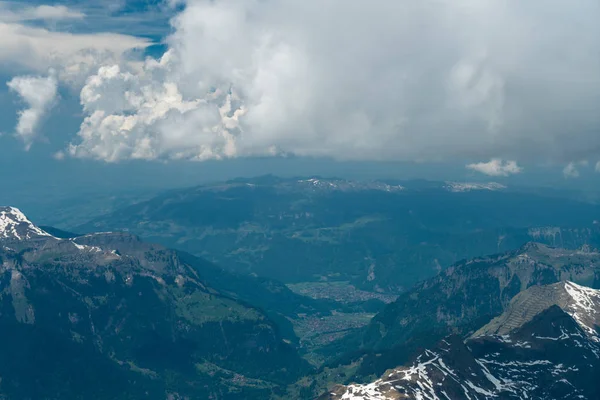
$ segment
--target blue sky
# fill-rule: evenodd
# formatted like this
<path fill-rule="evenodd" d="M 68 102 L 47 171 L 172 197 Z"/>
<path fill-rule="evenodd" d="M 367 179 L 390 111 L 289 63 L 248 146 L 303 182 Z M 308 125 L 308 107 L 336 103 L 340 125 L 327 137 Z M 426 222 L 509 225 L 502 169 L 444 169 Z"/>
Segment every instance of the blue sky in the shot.
<path fill-rule="evenodd" d="M 565 10 L 558 1 L 528 3 L 494 1 L 476 7 L 466 0 L 409 7 L 407 2 L 358 0 L 340 16 L 334 0 L 328 8 L 313 0 L 303 2 L 222 0 L 152 1 L 1 1 L 0 28 L 9 33 L 0 51 L 0 177 L 22 193 L 41 193 L 48 188 L 75 193 L 82 188 L 119 191 L 129 187 L 172 187 L 237 176 L 267 173 L 332 175 L 365 178 L 382 178 L 497 181 L 514 184 L 586 188 L 597 183 L 596 163 L 600 160 L 600 38 L 600 30 L 592 17 L 598 9 L 596 2 L 585 0 Z M 157 61 L 144 63 L 148 55 Z"/>

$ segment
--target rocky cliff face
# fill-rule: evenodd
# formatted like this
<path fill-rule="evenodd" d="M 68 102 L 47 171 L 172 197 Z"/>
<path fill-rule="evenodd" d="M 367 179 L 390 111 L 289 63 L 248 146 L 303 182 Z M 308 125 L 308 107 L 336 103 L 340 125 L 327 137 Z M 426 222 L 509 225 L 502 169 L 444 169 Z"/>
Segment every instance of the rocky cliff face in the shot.
<path fill-rule="evenodd" d="M 363 331 L 333 343 L 321 350 L 328 355 L 334 354 L 338 359 L 331 366 L 358 364 L 351 376 L 358 381 L 381 375 L 385 370 L 406 363 L 423 348 L 430 348 L 449 335 L 469 336 L 508 309 L 513 298 L 529 288 L 568 281 L 594 288 L 600 287 L 600 254 L 589 249 L 568 250 L 549 247 L 538 243 L 528 243 L 515 251 L 461 261 L 441 272 L 435 277 L 424 281 L 400 296 L 375 316 Z M 346 349 L 358 349 L 352 353 Z M 538 306 L 548 305 L 551 301 Z"/>
<path fill-rule="evenodd" d="M 418 285 L 410 291 L 402 295 L 374 318 L 364 338 L 365 345 L 377 348 L 390 348 L 422 333 L 436 331 L 447 333 L 468 333 L 503 312 L 514 296 L 532 286 L 545 285 L 568 280 L 595 287 L 600 286 L 600 254 L 589 250 L 575 251 L 553 248 L 538 243 L 529 243 L 516 251 L 488 257 L 483 257 L 457 263 L 437 276 Z"/>

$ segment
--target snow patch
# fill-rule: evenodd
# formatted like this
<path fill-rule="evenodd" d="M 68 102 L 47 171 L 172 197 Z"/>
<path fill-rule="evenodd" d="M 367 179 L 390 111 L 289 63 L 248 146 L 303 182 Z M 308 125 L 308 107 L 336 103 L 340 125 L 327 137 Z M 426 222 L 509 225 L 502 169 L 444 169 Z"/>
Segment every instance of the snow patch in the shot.
<path fill-rule="evenodd" d="M 82 251 L 94 252 L 98 253 L 103 251 L 100 247 L 96 246 L 92 246 L 84 245 L 79 244 L 72 240 L 71 239 L 71 243 L 78 249 Z"/>
<path fill-rule="evenodd" d="M 600 317 L 600 290 L 598 290 L 582 286 L 570 281 L 564 283 L 565 290 L 574 301 L 567 307 L 567 311 L 580 326 L 596 341 L 600 341 L 596 330 L 597 322 L 597 318 Z"/>

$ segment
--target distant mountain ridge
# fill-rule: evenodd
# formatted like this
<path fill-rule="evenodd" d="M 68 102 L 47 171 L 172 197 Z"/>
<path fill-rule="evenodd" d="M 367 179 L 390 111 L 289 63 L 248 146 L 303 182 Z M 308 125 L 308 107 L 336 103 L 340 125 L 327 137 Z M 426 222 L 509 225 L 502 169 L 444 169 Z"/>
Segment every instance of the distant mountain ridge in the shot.
<path fill-rule="evenodd" d="M 336 178 L 312 177 L 284 178 L 265 176 L 254 178 L 247 178 L 171 191 L 72 228 L 74 232 L 126 230 L 150 240 L 206 258 L 235 271 L 267 277 L 291 284 L 303 282 L 345 281 L 360 289 L 398 294 L 459 260 L 511 250 L 533 240 L 553 246 L 575 249 L 583 246 L 600 247 L 600 225 L 594 222 L 600 220 L 600 206 L 554 196 L 515 190 L 493 182 L 355 181 Z"/>
<path fill-rule="evenodd" d="M 508 187 L 496 182 L 462 182 L 456 181 L 434 182 L 405 181 L 385 180 L 355 180 L 330 177 L 315 176 L 288 178 L 284 178 L 272 175 L 266 175 L 261 177 L 251 178 L 239 178 L 226 181 L 222 183 L 202 185 L 195 188 L 202 190 L 226 190 L 238 186 L 247 186 L 251 187 L 262 186 L 275 187 L 282 191 L 294 191 L 303 192 L 307 190 L 315 192 L 340 191 L 344 192 L 361 191 L 377 191 L 392 192 L 409 191 L 438 190 L 456 193 L 481 190 L 486 191 L 502 191 Z"/>

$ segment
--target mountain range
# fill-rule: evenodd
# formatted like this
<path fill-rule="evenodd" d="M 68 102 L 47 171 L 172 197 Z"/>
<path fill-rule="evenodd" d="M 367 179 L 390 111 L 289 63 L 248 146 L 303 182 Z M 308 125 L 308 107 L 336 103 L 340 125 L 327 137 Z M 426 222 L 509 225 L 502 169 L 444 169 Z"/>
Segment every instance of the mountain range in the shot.
<path fill-rule="evenodd" d="M 600 339 L 600 253 L 587 244 L 578 249 L 564 249 L 530 241 L 514 250 L 459 261 L 389 299 L 366 297 L 369 301 L 339 301 L 296 293 L 287 286 L 270 278 L 235 272 L 188 253 L 147 242 L 130 233 L 117 231 L 77 234 L 50 227 L 38 227 L 15 207 L 0 207 L 0 320 L 6 340 L 0 343 L 0 397 L 8 399 L 66 398 L 187 399 L 359 399 L 519 399 L 599 398 L 600 392 L 593 378 L 599 373 Z M 402 193 L 407 189 L 373 186 L 365 192 Z M 373 314 L 364 312 L 370 301 L 377 301 Z M 363 190 L 344 186 L 343 193 Z M 466 193 L 445 190 L 453 196 Z M 361 297 L 374 293 L 356 291 Z"/>

